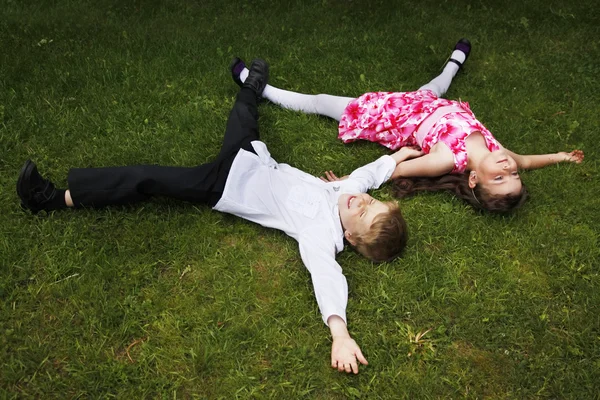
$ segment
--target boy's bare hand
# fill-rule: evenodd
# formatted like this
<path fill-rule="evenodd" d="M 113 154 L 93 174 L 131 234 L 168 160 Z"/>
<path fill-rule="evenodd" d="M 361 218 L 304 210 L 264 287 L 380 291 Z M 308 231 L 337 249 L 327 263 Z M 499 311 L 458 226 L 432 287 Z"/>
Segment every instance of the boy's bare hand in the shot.
<path fill-rule="evenodd" d="M 332 346 L 331 357 L 331 364 L 332 368 L 336 368 L 341 372 L 358 374 L 359 373 L 357 360 L 364 365 L 368 365 L 368 362 L 362 353 L 356 342 L 350 336 L 343 336 L 341 337 L 334 337 Z"/>
<path fill-rule="evenodd" d="M 584 157 L 584 152 L 581 150 L 575 150 L 569 153 L 563 152 L 561 152 L 558 154 L 565 158 L 563 159 L 566 161 L 573 162 L 579 164 L 583 161 Z"/>
<path fill-rule="evenodd" d="M 321 180 L 325 182 L 332 182 L 344 180 L 348 178 L 348 175 L 344 176 L 340 178 L 335 175 L 332 171 L 326 171 L 325 173 L 325 177 L 320 177 Z"/>

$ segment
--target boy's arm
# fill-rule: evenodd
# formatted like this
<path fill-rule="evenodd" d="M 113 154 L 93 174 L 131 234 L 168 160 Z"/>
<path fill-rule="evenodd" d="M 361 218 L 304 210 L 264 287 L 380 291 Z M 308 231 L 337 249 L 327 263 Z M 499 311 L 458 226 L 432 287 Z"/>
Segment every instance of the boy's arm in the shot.
<path fill-rule="evenodd" d="M 334 181 L 336 180 L 343 181 L 339 184 L 343 186 L 343 192 L 351 193 L 362 193 L 366 192 L 370 189 L 374 189 L 378 188 L 389 179 L 396 165 L 396 161 L 389 155 L 385 155 L 372 162 L 354 170 L 351 174 L 340 179 L 334 176 L 331 172 L 325 180 Z"/>
<path fill-rule="evenodd" d="M 347 283 L 341 268 L 335 259 L 336 248 L 331 240 L 330 231 L 322 226 L 315 226 L 315 228 L 305 232 L 299 239 L 300 254 L 306 267 L 310 272 L 315 295 L 324 322 L 329 326 L 333 341 L 331 352 L 331 366 L 341 371 L 358 373 L 358 361 L 363 364 L 367 363 L 359 347 L 349 334 L 346 325 L 346 309 L 348 294 Z"/>
<path fill-rule="evenodd" d="M 584 158 L 584 153 L 580 150 L 575 150 L 569 153 L 565 152 L 554 153 L 552 154 L 528 155 L 521 155 L 513 152 L 506 149 L 507 153 L 513 158 L 514 158 L 519 168 L 524 169 L 536 169 L 545 167 L 549 165 L 556 164 L 562 162 L 574 162 L 578 164 L 582 162 Z"/>
<path fill-rule="evenodd" d="M 326 178 L 320 178 L 326 182 L 348 180 L 352 182 L 347 183 L 347 188 L 354 192 L 365 192 L 369 190 L 378 188 L 384 183 L 390 179 L 400 163 L 406 163 L 409 159 L 422 157 L 424 153 L 417 147 L 407 146 L 392 154 L 393 155 L 383 156 L 374 161 L 355 170 L 348 176 L 340 178 L 336 177 L 332 172 L 326 173 Z"/>
<path fill-rule="evenodd" d="M 336 315 L 333 315 L 328 318 L 328 323 L 333 340 L 331 354 L 331 367 L 339 369 L 337 371 L 357 374 L 359 371 L 358 362 L 364 365 L 368 365 L 368 362 L 362 353 L 358 345 L 349 335 L 346 324 L 342 318 Z"/>

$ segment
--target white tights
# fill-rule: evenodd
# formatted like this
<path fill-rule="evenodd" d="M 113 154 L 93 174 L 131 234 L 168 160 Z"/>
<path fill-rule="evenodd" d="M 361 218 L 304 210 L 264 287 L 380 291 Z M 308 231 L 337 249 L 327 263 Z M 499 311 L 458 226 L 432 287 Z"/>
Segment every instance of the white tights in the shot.
<path fill-rule="evenodd" d="M 262 96 L 272 102 L 284 108 L 306 113 L 323 115 L 335 119 L 339 121 L 346 107 L 350 101 L 354 100 L 354 98 L 337 96 L 325 94 L 309 95 L 280 89 L 270 85 L 267 85 L 264 90 Z M 248 74 L 248 69 L 245 68 L 240 74 L 240 80 L 244 82 Z"/>
<path fill-rule="evenodd" d="M 428 89 L 434 92 L 438 98 L 439 97 L 443 96 L 447 91 L 452 81 L 459 69 L 458 65 L 452 62 L 448 62 L 445 67 L 441 74 L 435 78 L 425 85 L 421 86 L 418 90 L 423 90 Z M 452 55 L 451 58 L 455 59 L 462 63 L 465 58 L 464 53 L 460 52 L 462 51 L 455 50 Z"/>
<path fill-rule="evenodd" d="M 266 85 L 262 96 L 272 102 L 284 108 L 307 113 L 323 115 L 335 119 L 339 121 L 346 107 L 354 98 L 329 95 L 327 94 L 308 95 L 280 89 L 270 85 Z M 428 89 L 432 91 L 439 97 L 444 96 L 459 68 L 455 63 L 448 62 L 441 74 L 425 85 L 421 86 L 419 90 Z M 461 62 L 465 61 L 465 54 L 455 49 L 451 57 Z M 240 74 L 240 80 L 244 82 L 249 72 L 246 67 Z"/>

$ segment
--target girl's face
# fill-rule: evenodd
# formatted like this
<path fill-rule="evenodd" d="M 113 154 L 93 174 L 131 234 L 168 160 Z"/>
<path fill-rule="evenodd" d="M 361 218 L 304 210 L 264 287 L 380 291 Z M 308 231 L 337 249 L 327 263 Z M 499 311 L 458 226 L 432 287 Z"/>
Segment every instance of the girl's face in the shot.
<path fill-rule="evenodd" d="M 490 195 L 497 196 L 512 194 L 517 194 L 521 191 L 522 185 L 517 169 L 517 163 L 505 150 L 498 150 L 489 153 L 478 166 L 478 168 L 472 172 L 469 178 L 469 184 L 472 189 L 477 184 L 482 185 Z"/>
<path fill-rule="evenodd" d="M 362 236 L 369 230 L 374 219 L 380 214 L 389 212 L 389 208 L 387 205 L 365 193 L 357 194 L 342 194 L 338 199 L 338 205 L 340 217 L 345 233 L 345 238 L 353 244 L 355 244 L 352 236 Z"/>

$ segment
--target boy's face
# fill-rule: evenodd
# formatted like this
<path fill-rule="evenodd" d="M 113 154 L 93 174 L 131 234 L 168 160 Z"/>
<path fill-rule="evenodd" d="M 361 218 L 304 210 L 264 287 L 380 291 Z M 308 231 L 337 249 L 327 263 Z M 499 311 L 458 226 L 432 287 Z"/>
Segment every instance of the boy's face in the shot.
<path fill-rule="evenodd" d="M 368 232 L 375 218 L 379 215 L 389 212 L 389 208 L 387 205 L 365 193 L 358 194 L 342 194 L 338 199 L 339 212 L 342 225 L 345 231 L 345 237 L 351 244 L 356 245 L 355 237 L 363 235 Z"/>

